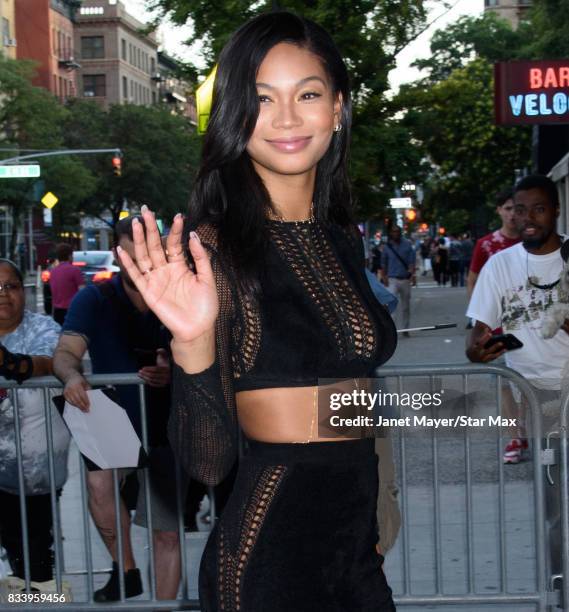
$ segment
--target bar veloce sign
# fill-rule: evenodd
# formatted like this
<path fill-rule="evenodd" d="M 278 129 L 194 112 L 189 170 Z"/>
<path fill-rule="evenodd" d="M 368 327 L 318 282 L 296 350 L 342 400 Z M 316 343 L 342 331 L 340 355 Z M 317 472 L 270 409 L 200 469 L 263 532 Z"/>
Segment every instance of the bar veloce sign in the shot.
<path fill-rule="evenodd" d="M 497 124 L 516 125 L 569 123 L 569 60 L 561 60 L 543 61 L 532 61 L 498 62 L 495 66 L 495 115 Z"/>

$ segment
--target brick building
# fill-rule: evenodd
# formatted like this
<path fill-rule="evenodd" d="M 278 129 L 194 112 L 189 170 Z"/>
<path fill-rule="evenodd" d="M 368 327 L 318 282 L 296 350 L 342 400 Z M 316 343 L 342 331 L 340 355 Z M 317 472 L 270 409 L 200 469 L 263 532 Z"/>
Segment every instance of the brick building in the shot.
<path fill-rule="evenodd" d="M 78 0 L 15 0 L 15 22 L 18 41 L 16 55 L 17 59 L 34 59 L 38 64 L 38 74 L 33 84 L 47 89 L 62 100 L 75 96 L 77 92 L 77 70 L 79 66 L 75 59 L 73 40 L 74 20 L 79 4 Z"/>
<path fill-rule="evenodd" d="M 106 107 L 116 103 L 152 104 L 158 102 L 158 91 L 155 76 L 157 72 L 157 52 L 158 44 L 153 34 L 147 35 L 141 33 L 145 25 L 127 13 L 123 4 L 117 0 L 84 0 L 78 12 L 75 27 L 75 44 L 79 52 L 81 66 L 79 82 L 79 96 L 99 101 Z"/>
<path fill-rule="evenodd" d="M 509 21 L 515 29 L 517 27 L 524 13 L 532 4 L 532 0 L 485 0 L 485 11 L 490 11 Z"/>

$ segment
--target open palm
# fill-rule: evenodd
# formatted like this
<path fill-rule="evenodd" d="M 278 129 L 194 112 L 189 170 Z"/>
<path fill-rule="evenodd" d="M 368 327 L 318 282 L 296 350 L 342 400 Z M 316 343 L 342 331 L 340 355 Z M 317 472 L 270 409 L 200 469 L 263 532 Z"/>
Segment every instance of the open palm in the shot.
<path fill-rule="evenodd" d="M 170 331 L 174 339 L 179 342 L 190 342 L 213 330 L 219 308 L 214 276 L 207 252 L 201 244 L 197 235 L 192 232 L 189 244 L 191 253 L 195 262 L 195 272 L 188 267 L 183 254 L 182 241 L 183 220 L 181 215 L 176 216 L 166 242 L 167 254 L 164 250 L 154 216 L 148 209 L 144 208 L 142 212 L 146 229 L 146 238 L 141 224 L 137 220 L 133 220 L 133 231 L 135 262 L 124 249 L 118 249 L 120 259 L 138 290 L 148 306 Z"/>

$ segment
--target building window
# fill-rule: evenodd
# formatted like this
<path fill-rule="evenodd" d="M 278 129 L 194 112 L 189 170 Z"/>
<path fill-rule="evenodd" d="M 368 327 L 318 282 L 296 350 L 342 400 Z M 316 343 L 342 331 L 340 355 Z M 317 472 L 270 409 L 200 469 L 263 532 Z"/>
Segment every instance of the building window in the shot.
<path fill-rule="evenodd" d="M 123 94 L 123 99 L 126 101 L 128 101 L 128 81 L 127 77 L 123 76 L 122 78 Z"/>
<path fill-rule="evenodd" d="M 151 60 L 151 75 L 154 75 L 155 71 L 155 58 L 152 57 Z"/>
<path fill-rule="evenodd" d="M 105 75 L 83 75 L 83 97 L 104 97 L 106 94 L 106 80 Z"/>
<path fill-rule="evenodd" d="M 485 6 L 488 7 L 492 7 L 499 6 L 499 0 L 485 0 Z"/>
<path fill-rule="evenodd" d="M 125 39 L 121 39 L 121 56 L 124 61 L 128 60 L 127 59 L 127 52 L 126 41 Z"/>
<path fill-rule="evenodd" d="M 132 102 L 134 99 L 134 81 L 131 80 L 130 83 L 130 98 Z"/>
<path fill-rule="evenodd" d="M 132 44 L 129 43 L 129 62 L 132 66 L 133 64 L 133 48 Z"/>
<path fill-rule="evenodd" d="M 11 46 L 12 44 L 11 38 L 10 35 L 10 21 L 7 19 L 3 17 L 2 20 L 2 30 L 3 46 Z"/>
<path fill-rule="evenodd" d="M 83 59 L 91 59 L 104 58 L 104 36 L 91 36 L 89 37 L 81 37 L 81 51 Z"/>
<path fill-rule="evenodd" d="M 152 91 L 152 104 L 156 104 L 156 92 L 154 91 Z"/>
<path fill-rule="evenodd" d="M 58 85 L 57 76 L 55 75 L 53 75 L 53 91 L 54 95 L 58 96 Z"/>

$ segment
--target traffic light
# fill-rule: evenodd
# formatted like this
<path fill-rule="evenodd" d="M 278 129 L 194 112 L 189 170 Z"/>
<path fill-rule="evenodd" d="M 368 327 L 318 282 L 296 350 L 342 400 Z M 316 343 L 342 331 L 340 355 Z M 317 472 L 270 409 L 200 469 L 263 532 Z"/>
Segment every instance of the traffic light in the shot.
<path fill-rule="evenodd" d="M 113 171 L 115 175 L 115 176 L 120 177 L 122 173 L 122 159 L 119 155 L 115 155 L 112 159 Z"/>
<path fill-rule="evenodd" d="M 410 222 L 412 222 L 416 220 L 417 216 L 417 212 L 416 210 L 411 208 L 412 209 L 407 209 L 405 213 L 406 219 Z"/>

